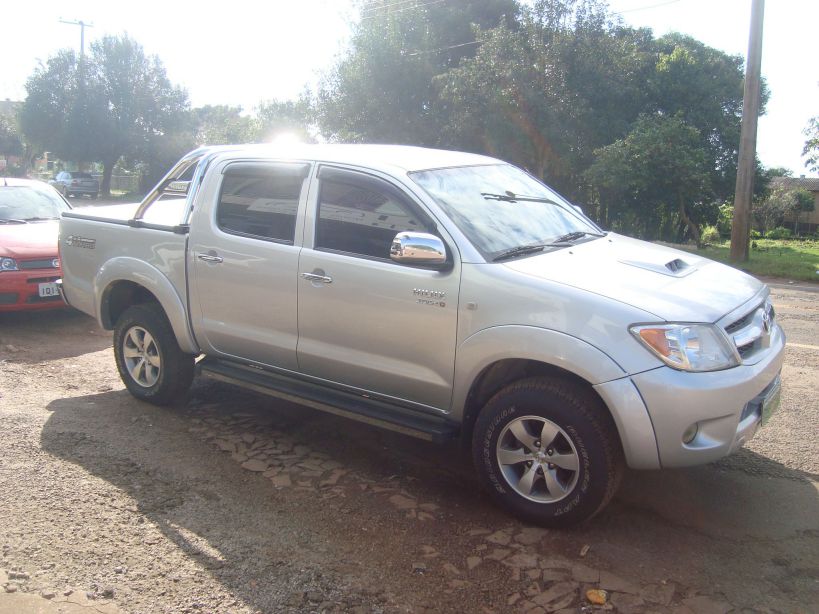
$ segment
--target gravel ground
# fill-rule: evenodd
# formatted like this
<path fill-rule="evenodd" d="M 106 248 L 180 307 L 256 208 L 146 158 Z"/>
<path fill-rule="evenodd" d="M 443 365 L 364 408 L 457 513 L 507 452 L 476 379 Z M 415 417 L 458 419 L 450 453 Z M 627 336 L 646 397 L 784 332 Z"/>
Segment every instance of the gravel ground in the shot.
<path fill-rule="evenodd" d="M 136 402 L 124 389 L 115 370 L 109 334 L 75 311 L 0 316 L 0 612 L 501 612 L 589 612 L 595 609 L 622 612 L 816 612 L 819 590 L 819 293 L 784 287 L 774 288 L 775 307 L 788 335 L 782 409 L 744 450 L 714 465 L 686 470 L 629 473 L 611 507 L 584 527 L 555 532 L 524 525 L 496 509 L 478 487 L 468 463 L 454 446 L 440 447 L 205 380 L 197 381 L 187 401 L 165 409 Z M 606 605 L 590 605 L 588 590 L 604 589 Z"/>

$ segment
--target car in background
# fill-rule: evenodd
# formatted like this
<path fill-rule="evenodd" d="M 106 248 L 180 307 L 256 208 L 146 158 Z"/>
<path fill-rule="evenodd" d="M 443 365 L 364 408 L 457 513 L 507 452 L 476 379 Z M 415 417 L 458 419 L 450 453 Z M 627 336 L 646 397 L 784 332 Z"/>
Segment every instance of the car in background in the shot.
<path fill-rule="evenodd" d="M 71 206 L 53 187 L 40 181 L 12 178 L 0 178 L 0 312 L 47 309 L 64 307 L 56 282 L 61 276 L 61 267 L 58 252 L 58 240 L 59 220 L 62 212 L 70 210 Z"/>
<path fill-rule="evenodd" d="M 99 193 L 99 182 L 90 174 L 86 172 L 68 171 L 60 171 L 50 183 L 66 198 L 73 196 L 84 195 L 90 196 L 93 200 L 97 198 Z"/>

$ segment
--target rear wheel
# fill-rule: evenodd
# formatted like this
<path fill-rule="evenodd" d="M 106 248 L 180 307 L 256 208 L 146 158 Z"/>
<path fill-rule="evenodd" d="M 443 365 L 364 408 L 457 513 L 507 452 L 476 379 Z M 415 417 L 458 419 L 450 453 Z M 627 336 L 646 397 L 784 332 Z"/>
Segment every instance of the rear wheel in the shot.
<path fill-rule="evenodd" d="M 485 406 L 477 419 L 473 436 L 473 459 L 483 482 L 497 503 L 516 515 L 536 524 L 555 527 L 572 525 L 590 519 L 609 502 L 619 485 L 624 465 L 622 452 L 613 422 L 600 402 L 593 394 L 576 384 L 559 378 L 535 377 L 516 382 L 499 391 Z"/>
<path fill-rule="evenodd" d="M 168 404 L 186 392 L 192 382 L 194 366 L 194 356 L 184 353 L 179 347 L 172 329 L 161 307 L 153 303 L 131 306 L 118 319 L 114 332 L 114 349 L 117 366 L 122 379 L 131 394 L 137 398 L 158 405 Z"/>

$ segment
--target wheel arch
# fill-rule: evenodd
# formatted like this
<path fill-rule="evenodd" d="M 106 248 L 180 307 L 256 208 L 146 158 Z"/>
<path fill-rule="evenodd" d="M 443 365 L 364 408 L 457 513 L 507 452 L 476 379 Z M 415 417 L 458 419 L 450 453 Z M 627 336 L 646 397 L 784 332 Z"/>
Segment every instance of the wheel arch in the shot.
<path fill-rule="evenodd" d="M 143 261 L 131 258 L 120 258 L 106 263 L 100 270 L 95 280 L 95 294 L 98 298 L 98 307 L 97 311 L 99 324 L 108 331 L 113 329 L 119 316 L 130 306 L 142 303 L 157 303 L 162 309 L 169 322 L 180 347 L 185 353 L 198 354 L 199 348 L 189 327 L 185 304 L 170 281 L 159 271 Z"/>
<path fill-rule="evenodd" d="M 526 326 L 502 326 L 483 330 L 467 339 L 459 348 L 456 364 L 453 416 L 460 419 L 463 444 L 469 445 L 478 414 L 490 398 L 512 382 L 532 376 L 553 376 L 569 381 L 586 391 L 596 399 L 614 425 L 629 466 L 651 468 L 660 466 L 656 456 L 656 439 L 648 413 L 643 405 L 622 407 L 613 402 L 613 395 L 601 394 L 600 384 L 622 380 L 624 386 L 633 386 L 622 368 L 604 352 L 582 340 L 557 331 Z M 650 452 L 648 460 L 644 460 L 646 450 Z"/>

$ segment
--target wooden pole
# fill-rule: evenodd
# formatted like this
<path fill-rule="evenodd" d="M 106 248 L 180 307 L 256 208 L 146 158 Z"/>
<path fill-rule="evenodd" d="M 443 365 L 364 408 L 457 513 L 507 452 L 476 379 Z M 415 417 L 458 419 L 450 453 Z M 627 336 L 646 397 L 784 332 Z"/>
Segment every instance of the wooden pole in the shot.
<path fill-rule="evenodd" d="M 751 23 L 745 81 L 742 120 L 731 237 L 730 260 L 737 262 L 747 261 L 749 257 L 749 242 L 751 222 L 751 207 L 756 161 L 756 148 L 757 126 L 760 104 L 760 89 L 761 59 L 764 11 L 764 0 L 752 0 Z"/>

